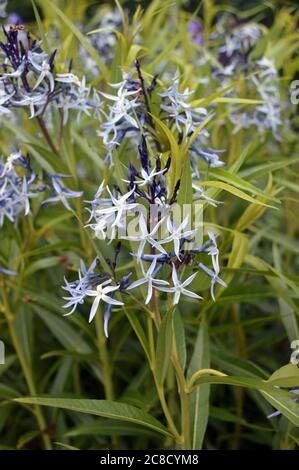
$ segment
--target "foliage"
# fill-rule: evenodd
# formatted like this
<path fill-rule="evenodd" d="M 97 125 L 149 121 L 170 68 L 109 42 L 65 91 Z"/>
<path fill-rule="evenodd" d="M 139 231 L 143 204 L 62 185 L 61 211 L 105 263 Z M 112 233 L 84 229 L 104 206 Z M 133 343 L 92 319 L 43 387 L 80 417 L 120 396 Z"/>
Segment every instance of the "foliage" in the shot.
<path fill-rule="evenodd" d="M 298 10 L 271 2 L 243 11 L 204 0 L 194 13 L 187 12 L 181 2 L 152 0 L 144 10 L 140 6 L 130 13 L 119 4 L 94 7 L 91 1 L 31 0 L 35 21 L 20 28 L 18 16 L 3 18 L 0 76 L 0 237 L 1 339 L 5 344 L 5 364 L 0 366 L 0 449 L 51 449 L 59 443 L 81 449 L 253 449 L 295 449 L 299 441 L 299 407 L 295 395 L 299 386 L 299 369 L 290 363 L 291 343 L 298 338 L 298 188 L 296 183 L 298 164 L 298 121 L 296 106 L 290 102 L 289 85 L 298 72 Z M 117 212 L 112 198 L 128 197 L 123 206 L 155 203 L 158 192 L 161 205 L 200 203 L 205 229 L 202 243 L 190 251 L 174 240 L 175 224 L 168 220 L 168 236 L 149 251 L 140 251 L 134 239 L 109 242 L 99 235 L 113 224 L 107 215 Z M 73 315 L 64 316 L 64 298 Z M 179 290 L 182 281 L 189 279 L 185 291 Z"/>

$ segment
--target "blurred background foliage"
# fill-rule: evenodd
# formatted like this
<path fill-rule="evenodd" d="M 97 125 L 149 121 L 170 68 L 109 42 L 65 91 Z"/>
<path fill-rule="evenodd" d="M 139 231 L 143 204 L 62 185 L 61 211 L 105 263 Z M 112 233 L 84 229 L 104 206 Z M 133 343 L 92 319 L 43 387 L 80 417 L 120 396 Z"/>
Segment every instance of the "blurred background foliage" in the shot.
<path fill-rule="evenodd" d="M 264 21 L 267 23 L 273 21 L 273 13 L 274 9 L 282 7 L 293 7 L 296 5 L 296 1 L 292 0 L 266 0 L 262 1 L 256 0 L 232 0 L 228 2 L 227 0 L 217 0 L 213 3 L 218 6 L 222 6 L 227 7 L 241 11 L 246 11 L 257 8 L 262 4 L 268 6 L 264 13 Z M 34 14 L 32 9 L 30 0 L 8 0 L 7 12 L 18 12 L 25 22 L 34 20 Z M 143 8 L 147 8 L 151 2 L 151 0 L 140 1 L 126 0 L 121 1 L 122 6 L 132 12 L 134 12 L 137 6 L 141 6 Z M 201 3 L 199 0 L 176 0 L 176 4 L 186 11 L 193 12 L 198 8 Z M 89 8 L 89 12 L 101 5 L 107 5 L 114 6 L 114 1 L 112 0 L 102 1 L 88 0 Z M 62 10 L 78 0 L 59 0 L 58 4 Z"/>
<path fill-rule="evenodd" d="M 283 141 L 276 141 L 267 134 L 261 138 L 254 130 L 232 134 L 232 125 L 219 120 L 211 130 L 211 139 L 215 148 L 227 148 L 228 169 L 247 150 L 239 176 L 257 185 L 269 194 L 281 196 L 282 204 L 278 210 L 266 211 L 253 204 L 247 205 L 230 194 L 225 196 L 225 211 L 209 208 L 209 218 L 224 229 L 221 251 L 225 274 L 229 284 L 216 303 L 206 300 L 201 311 L 196 313 L 193 306 L 183 309 L 188 355 L 194 346 L 201 313 L 208 312 L 210 324 L 211 361 L 214 366 L 230 374 L 263 379 L 290 360 L 290 340 L 296 338 L 298 314 L 298 174 L 294 166 L 289 168 L 285 161 L 298 158 L 298 119 L 295 106 L 286 110 L 292 125 L 282 127 Z M 62 318 L 61 284 L 64 274 L 78 265 L 78 258 L 88 256 L 81 242 L 78 228 L 53 207 L 46 212 L 38 215 L 35 228 L 25 221 L 17 234 L 12 227 L 1 247 L 1 255 L 14 237 L 17 245 L 7 250 L 13 258 L 17 258 L 20 244 L 28 250 L 22 261 L 24 265 L 21 294 L 23 302 L 16 313 L 16 334 L 24 361 L 19 365 L 5 320 L 1 320 L 1 333 L 8 347 L 9 360 L 1 371 L 0 397 L 3 401 L 0 410 L 0 448 L 42 448 L 41 436 L 46 434 L 54 441 L 84 449 L 117 447 L 133 449 L 171 447 L 169 440 L 162 441 L 155 433 L 124 424 L 69 411 L 63 413 L 57 408 L 43 409 L 47 429 L 37 429 L 35 421 L 40 409 L 8 403 L 6 398 L 31 394 L 36 390 L 41 394 L 63 397 L 103 398 L 102 365 L 98 360 L 98 339 L 96 331 L 88 326 L 84 315 Z M 244 449 L 294 449 L 299 443 L 298 428 L 284 417 L 269 421 L 266 416 L 274 410 L 255 390 L 245 391 L 239 387 L 212 386 L 210 417 L 203 448 Z M 108 340 L 117 400 L 145 409 L 162 420 L 157 394 L 153 389 L 153 380 L 139 344 L 127 319 L 117 311 L 111 321 L 111 330 L 119 332 Z M 89 120 L 85 118 L 81 127 L 66 135 L 63 142 L 65 163 L 69 152 L 77 163 L 86 155 L 89 178 L 84 178 L 84 188 L 90 198 L 99 183 L 100 171 L 95 172 L 94 165 L 103 150 Z M 261 44 L 262 50 L 270 49 L 287 35 L 297 34 L 298 18 L 286 7 L 294 8 L 295 2 L 276 1 L 262 3 L 267 7 L 257 14 L 257 20 L 272 29 Z M 293 54 L 282 41 L 273 54 L 279 65 L 281 79 L 281 99 L 286 104 L 289 100 L 289 82 L 298 72 L 298 57 L 296 46 Z M 195 83 L 192 45 L 182 39 L 180 46 L 185 54 L 183 62 L 175 47 L 170 53 L 174 68 L 186 69 L 187 81 L 192 89 Z M 45 18 L 55 28 L 59 23 L 61 36 L 69 39 L 59 52 L 62 65 L 68 53 L 74 57 L 74 72 L 83 74 L 74 39 L 68 37 L 63 22 Z M 8 11 L 19 13 L 24 23 L 31 22 L 38 33 L 30 0 L 9 0 Z M 39 160 L 51 160 L 51 155 L 34 140 L 37 131 L 32 121 L 23 125 L 30 139 L 23 146 L 33 149 Z M 261 1 L 214 1 L 215 5 L 254 14 Z M 12 128 L 2 130 L 1 148 L 7 153 L 19 131 Z M 64 11 L 69 11 L 75 3 L 73 22 L 80 20 L 77 0 L 54 1 Z M 170 406 L 175 415 L 177 408 L 174 377 L 170 376 L 167 383 Z M 89 0 L 80 4 L 87 5 L 86 16 L 89 20 L 97 7 L 107 3 L 114 7 L 114 2 L 97 2 Z M 175 6 L 193 14 L 200 2 L 177 1 Z M 145 8 L 152 2 L 125 2 L 121 4 L 133 13 L 138 4 Z M 197 98 L 213 91 L 214 82 L 210 80 L 208 91 L 201 84 L 196 91 Z M 228 109 L 220 102 L 216 111 L 225 117 Z M 164 37 L 166 43 L 174 32 L 165 28 Z M 145 58 L 143 66 L 150 71 L 151 61 Z M 240 230 L 234 239 L 231 226 Z M 112 248 L 105 248 L 105 254 L 113 255 Z M 199 280 L 208 289 L 203 276 Z"/>

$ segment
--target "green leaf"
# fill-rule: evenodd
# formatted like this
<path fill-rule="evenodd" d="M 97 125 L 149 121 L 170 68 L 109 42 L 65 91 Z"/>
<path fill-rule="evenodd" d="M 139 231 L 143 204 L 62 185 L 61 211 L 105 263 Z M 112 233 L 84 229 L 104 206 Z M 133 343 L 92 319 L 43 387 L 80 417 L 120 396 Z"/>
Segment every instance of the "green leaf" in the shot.
<path fill-rule="evenodd" d="M 262 377 L 266 379 L 268 378 L 267 372 L 262 369 L 255 364 L 248 360 L 243 359 L 233 354 L 224 347 L 217 347 L 214 345 L 211 346 L 212 362 L 216 365 L 218 369 L 222 370 L 223 372 L 239 376 L 245 376 L 254 378 L 258 378 Z"/>
<path fill-rule="evenodd" d="M 50 267 L 59 266 L 60 262 L 60 257 L 58 256 L 50 256 L 52 257 L 42 258 L 30 264 L 24 273 L 24 277 L 31 275 L 37 271 L 44 270 L 50 268 Z"/>
<path fill-rule="evenodd" d="M 63 449 L 67 450 L 71 450 L 75 451 L 80 450 L 78 447 L 72 446 L 68 444 L 62 443 L 57 441 L 56 440 L 55 445 L 62 448 Z"/>
<path fill-rule="evenodd" d="M 256 178 L 257 178 L 269 173 L 269 172 L 276 171 L 282 168 L 295 164 L 299 162 L 299 158 L 297 157 L 295 158 L 285 159 L 274 162 L 266 163 L 261 164 L 252 166 L 241 171 L 240 174 L 242 177 L 251 178 L 249 179 Z"/>
<path fill-rule="evenodd" d="M 231 269 L 240 268 L 244 261 L 246 254 L 248 250 L 248 238 L 244 234 L 237 232 L 234 233 L 233 243 L 230 255 L 228 260 L 227 267 Z M 234 271 L 229 271 L 225 273 L 225 281 L 228 285 L 234 277 Z M 222 285 L 217 290 L 218 293 L 223 291 L 225 289 Z"/>
<path fill-rule="evenodd" d="M 47 311 L 38 306 L 32 304 L 32 308 L 34 311 L 42 320 L 48 327 L 52 333 L 57 339 L 65 348 L 73 350 L 83 354 L 87 354 L 91 353 L 91 349 L 88 344 L 84 341 L 82 337 L 74 328 L 66 318 L 60 318 L 49 311 Z"/>
<path fill-rule="evenodd" d="M 208 383 L 209 384 L 218 384 L 231 385 L 238 386 L 251 389 L 255 389 L 261 392 L 266 392 L 270 394 L 277 391 L 277 389 L 267 381 L 262 380 L 249 377 L 229 376 L 222 376 L 224 377 L 205 375 L 201 375 L 196 381 L 196 386 Z M 290 397 L 291 394 L 280 389 L 280 393 L 282 397 L 286 398 Z M 299 404 L 298 406 L 298 412 L 299 410 Z"/>
<path fill-rule="evenodd" d="M 136 317 L 136 313 L 132 312 L 125 308 L 125 312 L 127 317 L 128 318 L 133 330 L 138 338 L 149 361 L 151 361 L 149 346 L 147 338 L 145 333 L 137 316 Z"/>
<path fill-rule="evenodd" d="M 229 184 L 225 183 L 221 181 L 201 181 L 196 183 L 198 184 L 196 185 L 217 188 L 224 190 L 232 194 L 237 197 L 245 200 L 252 203 L 268 207 L 274 209 L 278 209 L 274 206 L 268 205 L 257 199 L 255 199 L 248 195 L 244 192 L 240 190 Z"/>
<path fill-rule="evenodd" d="M 21 350 L 26 362 L 32 367 L 33 353 L 33 348 L 34 344 L 33 331 L 34 325 L 32 312 L 28 311 L 22 305 L 17 312 L 14 320 L 15 326 L 15 330 L 19 346 Z"/>
<path fill-rule="evenodd" d="M 41 38 L 43 43 L 43 46 L 45 50 L 48 54 L 49 56 L 51 53 L 46 31 L 45 29 L 36 4 L 35 0 L 31 0 L 31 2 L 34 13 L 38 27 Z"/>
<path fill-rule="evenodd" d="M 175 48 L 179 42 L 181 38 L 181 35 L 177 33 L 173 37 L 170 42 L 164 46 L 160 54 L 156 55 L 156 56 L 150 63 L 149 68 L 148 66 L 148 71 L 154 73 L 157 66 L 160 65 L 164 58 L 168 58 L 167 57 L 173 48 Z"/>
<path fill-rule="evenodd" d="M 103 168 L 104 164 L 103 160 L 98 153 L 90 144 L 86 138 L 85 138 L 77 132 L 72 128 L 71 130 L 73 139 L 75 143 L 86 156 L 87 157 L 92 161 L 96 168 Z"/>
<path fill-rule="evenodd" d="M 180 183 L 180 187 L 177 200 L 178 204 L 182 206 L 185 204 L 192 204 L 193 189 L 192 186 L 192 175 L 190 162 L 188 157 L 183 166 L 181 179 Z"/>
<path fill-rule="evenodd" d="M 49 0 L 38 0 L 41 4 L 45 3 L 47 7 L 53 10 L 60 18 L 63 22 L 70 30 L 94 60 L 99 68 L 106 81 L 109 76 L 109 72 L 106 66 L 100 57 L 98 52 L 91 43 L 81 32 L 75 25 L 58 7 L 55 3 Z"/>
<path fill-rule="evenodd" d="M 93 423 L 87 424 L 82 424 L 67 431 L 62 435 L 65 437 L 90 436 L 138 436 L 142 435 L 143 436 L 155 437 L 158 435 L 150 429 L 141 426 L 134 423 L 126 422 L 119 421 L 119 420 L 112 421 L 102 418 L 104 419 L 97 419 L 97 421 Z"/>
<path fill-rule="evenodd" d="M 17 449 L 22 449 L 25 445 L 29 443 L 36 438 L 41 435 L 41 431 L 34 430 L 30 430 L 19 437 L 17 444 Z"/>
<path fill-rule="evenodd" d="M 15 389 L 7 385 L 3 384 L 0 383 L 0 399 L 8 400 L 6 399 L 8 399 L 17 397 L 21 395 L 21 393 Z"/>
<path fill-rule="evenodd" d="M 174 336 L 176 345 L 176 349 L 178 357 L 182 370 L 184 371 L 186 364 L 187 351 L 186 350 L 186 345 L 185 330 L 183 320 L 181 315 L 178 309 L 176 309 L 173 315 L 173 324 Z"/>
<path fill-rule="evenodd" d="M 239 80 L 213 93 L 207 97 L 194 100 L 195 101 L 190 102 L 192 108 L 201 107 L 205 107 L 216 100 L 217 99 L 222 95 L 236 87 L 240 82 L 240 80 Z"/>
<path fill-rule="evenodd" d="M 139 409 L 133 406 L 122 403 L 106 400 L 71 399 L 65 398 L 28 397 L 14 399 L 20 403 L 53 407 L 100 416 L 106 418 L 131 422 L 146 427 L 166 436 L 171 436 L 170 432 L 155 418 Z"/>
<path fill-rule="evenodd" d="M 30 153 L 43 169 L 47 172 L 53 172 L 68 173 L 65 165 L 63 161 L 59 160 L 56 155 L 53 155 L 53 153 L 40 145 L 25 140 L 23 143 L 26 147 Z"/>
<path fill-rule="evenodd" d="M 69 213 L 63 213 L 63 214 L 56 217 L 52 217 L 51 219 L 46 221 L 47 222 L 42 223 L 42 227 L 36 232 L 36 237 L 38 238 L 40 237 L 46 232 L 54 227 L 59 227 L 61 222 L 64 222 L 69 219 L 73 217 L 73 213 L 67 212 Z"/>
<path fill-rule="evenodd" d="M 277 297 L 283 299 L 286 303 L 292 310 L 285 311 L 285 313 L 292 313 L 286 317 L 282 316 L 282 320 L 285 326 L 287 333 L 291 339 L 294 335 L 298 339 L 298 335 L 293 332 L 296 332 L 298 327 L 296 318 L 293 316 L 293 312 L 297 312 L 299 315 L 299 310 L 295 302 L 291 298 L 288 291 L 281 284 L 280 280 L 287 284 L 295 291 L 296 295 L 298 295 L 298 289 L 295 283 L 291 281 L 285 276 L 277 270 L 273 268 L 269 264 L 257 257 L 246 254 L 246 262 L 258 269 L 268 269 L 271 275 L 265 274 L 267 281 L 271 284 L 274 289 L 276 293 Z M 275 277 L 271 274 L 275 272 Z"/>
<path fill-rule="evenodd" d="M 247 99 L 245 98 L 235 98 L 223 97 L 219 97 L 214 100 L 214 102 L 220 103 L 224 103 L 243 104 L 262 104 L 266 102 L 262 100 Z"/>
<path fill-rule="evenodd" d="M 190 395 L 190 408 L 192 411 L 191 415 L 192 443 L 192 450 L 200 450 L 202 447 L 205 434 L 208 422 L 209 414 L 209 405 L 210 385 L 204 385 L 196 388 Z M 198 370 L 205 368 L 209 368 L 210 364 L 210 358 L 209 341 L 208 328 L 206 322 L 202 319 L 198 332 L 192 357 L 190 363 L 187 376 L 189 378 Z"/>
<path fill-rule="evenodd" d="M 4 374 L 15 362 L 17 357 L 16 355 L 5 356 L 5 362 L 4 364 L 0 364 L 0 376 Z"/>
<path fill-rule="evenodd" d="M 299 368 L 294 364 L 288 364 L 284 366 L 275 371 L 269 378 L 267 382 L 271 384 L 271 385 L 275 385 L 283 387 L 299 387 Z"/>
<path fill-rule="evenodd" d="M 278 200 L 272 196 L 265 193 L 264 191 L 253 185 L 239 176 L 223 169 L 211 169 L 210 171 L 211 175 L 215 177 L 220 180 L 237 187 L 242 190 L 250 192 L 252 195 L 261 196 L 268 199 L 278 202 Z"/>
<path fill-rule="evenodd" d="M 161 385 L 163 384 L 167 371 L 170 359 L 171 350 L 172 344 L 172 329 L 173 331 L 172 320 L 173 308 L 171 308 L 166 314 L 163 318 L 160 327 L 158 334 L 156 350 L 156 375 L 158 383 Z"/>
<path fill-rule="evenodd" d="M 275 409 L 279 411 L 294 424 L 299 428 L 299 404 L 294 401 L 291 397 L 286 396 L 282 394 L 283 392 L 274 389 L 272 392 L 266 391 L 262 391 L 263 396 Z"/>
<path fill-rule="evenodd" d="M 281 320 L 283 324 L 287 334 L 290 342 L 299 338 L 299 332 L 297 320 L 296 316 L 295 311 L 292 307 L 292 301 L 293 300 L 289 299 L 289 303 L 280 296 L 278 296 L 278 300 L 280 312 Z M 281 271 L 281 256 L 278 247 L 274 243 L 273 248 L 273 259 L 276 270 Z M 281 291 L 286 290 L 286 284 L 283 279 L 274 279 L 274 284 L 279 285 Z M 273 284 L 273 279 L 271 283 Z M 276 293 L 277 296 L 277 290 Z"/>
<path fill-rule="evenodd" d="M 182 166 L 183 159 L 181 150 L 177 142 L 175 137 L 169 128 L 160 119 L 155 116 L 151 114 L 151 115 L 154 120 L 156 125 L 160 131 L 164 136 L 164 140 L 168 141 L 171 152 L 172 163 L 169 172 L 171 174 L 170 189 L 169 187 L 170 194 L 172 193 L 178 180 L 181 178 Z"/>

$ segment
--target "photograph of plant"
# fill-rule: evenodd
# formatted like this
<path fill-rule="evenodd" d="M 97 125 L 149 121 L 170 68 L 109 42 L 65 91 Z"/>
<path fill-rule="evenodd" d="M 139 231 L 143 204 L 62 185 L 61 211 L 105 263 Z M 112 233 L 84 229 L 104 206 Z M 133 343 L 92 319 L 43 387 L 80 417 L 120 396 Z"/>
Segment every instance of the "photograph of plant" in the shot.
<path fill-rule="evenodd" d="M 299 164 L 299 7 L 292 1 L 151 0 L 147 1 L 47 0 L 0 0 L 0 450 L 195 450 L 299 450 L 299 208 L 298 168 Z"/>

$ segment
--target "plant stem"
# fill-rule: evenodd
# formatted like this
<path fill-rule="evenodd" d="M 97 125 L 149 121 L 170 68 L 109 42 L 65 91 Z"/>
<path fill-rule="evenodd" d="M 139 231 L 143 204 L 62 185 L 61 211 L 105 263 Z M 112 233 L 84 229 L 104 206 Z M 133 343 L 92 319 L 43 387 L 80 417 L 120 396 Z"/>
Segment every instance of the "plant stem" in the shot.
<path fill-rule="evenodd" d="M 153 363 L 155 356 L 155 347 L 154 343 L 153 326 L 153 321 L 151 317 L 147 316 L 148 337 L 149 343 L 149 347 L 151 360 Z"/>
<path fill-rule="evenodd" d="M 102 366 L 103 374 L 103 383 L 105 394 L 106 399 L 110 400 L 114 400 L 114 392 L 111 373 L 111 369 L 109 361 L 109 358 L 107 346 L 107 342 L 106 338 L 104 334 L 103 323 L 103 317 L 102 310 L 99 309 L 98 313 L 95 317 L 95 322 L 99 355 L 100 362 Z"/>
<path fill-rule="evenodd" d="M 14 317 L 10 310 L 8 301 L 5 289 L 4 282 L 2 286 L 3 293 L 4 309 L 4 313 L 8 326 L 10 335 L 12 342 L 20 363 L 28 388 L 29 392 L 31 396 L 37 396 L 37 392 L 31 370 L 27 363 L 21 347 L 20 347 L 14 325 Z M 39 405 L 34 405 L 34 414 L 41 434 L 45 449 L 50 451 L 52 448 L 51 441 L 49 436 L 47 433 L 47 426 L 41 409 Z"/>
<path fill-rule="evenodd" d="M 236 326 L 235 332 L 236 334 L 238 352 L 238 356 L 246 360 L 248 355 L 247 354 L 247 350 L 246 337 L 242 326 L 239 312 L 236 304 L 232 304 L 231 308 L 233 321 Z M 244 401 L 244 389 L 237 387 L 233 390 L 236 398 L 236 405 L 237 415 L 238 419 L 235 425 L 234 441 L 233 448 L 238 449 L 239 447 L 242 430 L 242 420 Z"/>
<path fill-rule="evenodd" d="M 148 335 L 151 361 L 149 365 L 153 375 L 157 391 L 159 398 L 168 426 L 174 437 L 177 442 L 181 444 L 181 437 L 175 425 L 168 406 L 165 396 L 164 390 L 164 386 L 158 383 L 156 378 L 155 363 L 155 350 L 153 328 L 153 319 L 149 316 L 147 317 Z"/>
<path fill-rule="evenodd" d="M 52 139 L 47 129 L 44 121 L 42 117 L 40 116 L 38 116 L 36 117 L 39 124 L 41 130 L 49 146 L 53 153 L 57 156 L 59 156 L 59 153 L 55 145 L 54 144 Z"/>
<path fill-rule="evenodd" d="M 178 432 L 173 420 L 172 416 L 171 416 L 165 396 L 164 389 L 163 385 L 158 384 L 154 374 L 155 382 L 160 402 L 166 419 L 170 430 L 173 434 L 175 438 L 175 439 L 180 445 L 182 442 L 182 438 Z"/>
<path fill-rule="evenodd" d="M 157 330 L 159 330 L 161 323 L 161 316 L 159 306 L 158 292 L 155 289 L 153 290 L 152 303 L 155 320 L 155 324 L 157 328 Z"/>
<path fill-rule="evenodd" d="M 175 345 L 173 345 L 173 351 L 171 355 L 172 362 L 175 370 L 178 383 L 178 387 L 180 396 L 181 406 L 181 427 L 183 446 L 184 450 L 191 450 L 190 433 L 190 417 L 189 398 L 186 389 L 186 382 L 183 370 L 179 362 L 176 351 Z"/>
<path fill-rule="evenodd" d="M 190 438 L 190 422 L 189 399 L 188 395 L 186 391 L 186 382 L 183 371 L 179 363 L 176 351 L 175 344 L 173 341 L 173 349 L 171 355 L 172 364 L 173 364 L 176 375 L 180 397 L 181 405 L 181 430 L 182 434 L 179 440 L 177 436 L 176 440 L 181 443 L 183 448 L 187 450 L 191 449 Z M 177 431 L 165 400 L 164 387 L 156 383 L 157 388 L 162 408 L 166 403 L 167 409 L 163 409 L 165 415 L 169 425 L 169 427 L 174 434 L 173 426 L 177 434 Z M 161 318 L 158 299 L 155 295 L 153 297 L 152 303 L 155 316 L 155 323 L 158 331 L 161 323 Z M 163 395 L 160 393 L 163 392 Z"/>
<path fill-rule="evenodd" d="M 207 375 L 207 374 L 216 376 L 221 377 L 227 376 L 227 374 L 226 374 L 214 369 L 210 369 L 209 368 L 205 369 L 202 369 L 195 372 L 190 379 L 190 380 L 187 385 L 187 389 L 188 393 L 190 393 L 197 379 L 203 375 Z"/>

